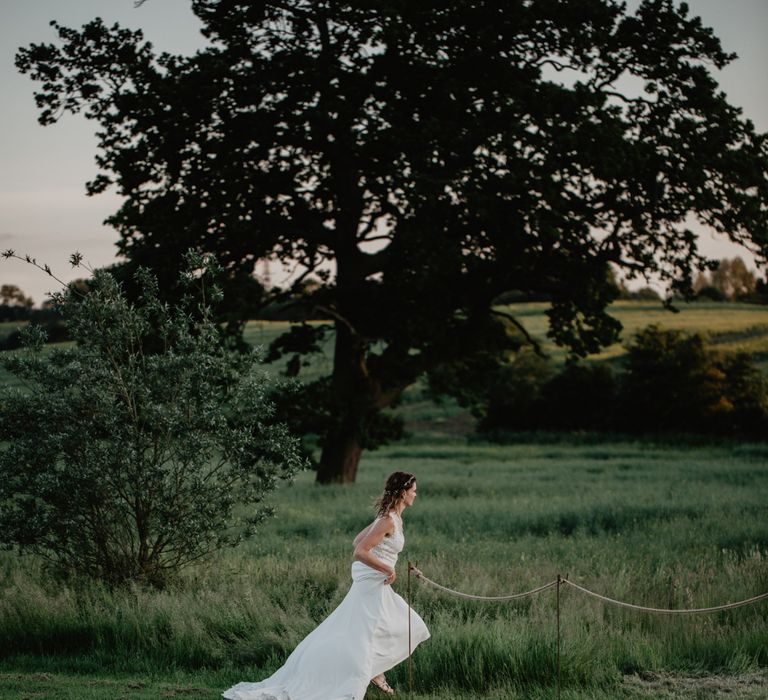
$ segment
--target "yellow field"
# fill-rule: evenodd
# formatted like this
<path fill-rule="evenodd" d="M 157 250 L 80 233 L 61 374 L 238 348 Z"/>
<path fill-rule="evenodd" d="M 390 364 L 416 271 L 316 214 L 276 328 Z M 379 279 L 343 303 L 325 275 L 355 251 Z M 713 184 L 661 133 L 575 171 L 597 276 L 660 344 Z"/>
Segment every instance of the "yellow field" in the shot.
<path fill-rule="evenodd" d="M 610 313 L 622 323 L 623 329 L 621 340 L 592 359 L 613 359 L 625 353 L 625 344 L 630 341 L 636 331 L 648 325 L 657 324 L 662 328 L 682 330 L 688 332 L 700 332 L 706 335 L 713 346 L 728 352 L 741 351 L 756 355 L 761 363 L 768 361 L 768 306 L 734 303 L 697 302 L 688 304 L 678 303 L 678 314 L 664 309 L 660 302 L 620 301 L 610 306 Z M 564 359 L 565 352 L 546 339 L 547 325 L 546 311 L 549 305 L 543 302 L 505 306 L 503 310 L 517 317 L 534 337 L 543 341 L 545 349 L 557 360 Z"/>

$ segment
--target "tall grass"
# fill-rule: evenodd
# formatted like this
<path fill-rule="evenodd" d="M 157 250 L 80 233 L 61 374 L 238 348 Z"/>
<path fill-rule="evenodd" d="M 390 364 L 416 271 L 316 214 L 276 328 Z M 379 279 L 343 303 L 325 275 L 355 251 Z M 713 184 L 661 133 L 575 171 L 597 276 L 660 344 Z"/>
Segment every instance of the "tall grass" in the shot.
<path fill-rule="evenodd" d="M 768 590 L 767 449 L 759 444 L 675 447 L 645 443 L 469 445 L 450 440 L 412 441 L 365 456 L 356 486 L 316 487 L 309 471 L 276 494 L 277 516 L 264 526 L 256 540 L 187 571 L 174 589 L 158 593 L 134 588 L 114 591 L 83 582 L 64 585 L 48 578 L 35 560 L 6 553 L 0 558 L 0 664 L 6 668 L 90 672 L 96 669 L 154 674 L 178 670 L 211 669 L 224 681 L 264 677 L 278 667 L 295 645 L 339 603 L 350 586 L 351 539 L 371 518 L 370 505 L 386 475 L 395 468 L 414 471 L 419 477 L 419 497 L 405 516 L 406 542 L 394 588 L 405 595 L 407 558 L 417 562 L 427 576 L 452 588 L 491 596 L 526 590 L 552 580 L 558 573 L 615 598 L 656 607 L 701 607 L 737 600 Z M 719 614 L 669 618 L 608 607 L 571 589 L 562 589 L 563 681 L 566 688 L 609 694 L 624 674 L 655 671 L 740 673 L 768 668 L 768 606 L 764 603 Z M 433 637 L 414 652 L 414 686 L 419 693 L 491 694 L 533 696 L 553 684 L 555 673 L 555 592 L 503 604 L 468 601 L 448 596 L 413 580 L 413 604 L 427 622 Z M 387 676 L 403 688 L 407 681 L 407 664 L 401 664 Z"/>

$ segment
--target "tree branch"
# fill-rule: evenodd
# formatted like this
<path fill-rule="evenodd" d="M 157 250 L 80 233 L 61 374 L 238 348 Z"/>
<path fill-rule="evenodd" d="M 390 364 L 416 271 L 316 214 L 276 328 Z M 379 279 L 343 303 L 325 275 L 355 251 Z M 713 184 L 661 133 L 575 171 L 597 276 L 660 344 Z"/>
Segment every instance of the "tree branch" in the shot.
<path fill-rule="evenodd" d="M 365 340 L 365 339 L 355 328 L 349 320 L 334 309 L 324 305 L 316 304 L 312 307 L 318 310 L 329 314 L 333 318 L 340 322 L 348 328 L 351 334 Z"/>
<path fill-rule="evenodd" d="M 510 314 L 491 308 L 491 313 L 495 315 L 503 317 L 510 321 L 522 332 L 525 337 L 527 342 L 533 347 L 535 353 L 540 357 L 544 359 L 548 357 L 543 351 L 539 342 L 533 337 L 519 320 Z"/>

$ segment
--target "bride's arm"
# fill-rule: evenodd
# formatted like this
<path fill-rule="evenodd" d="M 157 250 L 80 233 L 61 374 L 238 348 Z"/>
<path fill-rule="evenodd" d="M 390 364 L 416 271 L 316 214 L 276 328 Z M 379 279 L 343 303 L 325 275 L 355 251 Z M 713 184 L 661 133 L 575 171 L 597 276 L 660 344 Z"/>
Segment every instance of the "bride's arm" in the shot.
<path fill-rule="evenodd" d="M 390 518 L 386 518 L 378 521 L 371 525 L 367 530 L 361 533 L 362 537 L 356 545 L 354 550 L 353 559 L 361 562 L 388 575 L 392 573 L 393 569 L 370 553 L 370 549 L 380 543 L 386 534 L 392 534 L 393 528 Z"/>
<path fill-rule="evenodd" d="M 358 543 L 363 539 L 363 537 L 372 529 L 373 523 L 365 528 L 354 538 L 353 543 L 353 547 L 357 547 Z"/>

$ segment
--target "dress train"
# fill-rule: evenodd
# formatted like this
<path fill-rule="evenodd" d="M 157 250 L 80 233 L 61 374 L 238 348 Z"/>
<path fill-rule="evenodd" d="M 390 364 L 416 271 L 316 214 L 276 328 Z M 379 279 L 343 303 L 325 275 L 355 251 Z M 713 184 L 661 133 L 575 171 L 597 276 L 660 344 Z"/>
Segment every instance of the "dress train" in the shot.
<path fill-rule="evenodd" d="M 408 657 L 408 603 L 386 583 L 386 574 L 356 560 L 352 565 L 352 586 L 339 606 L 297 645 L 284 664 L 270 677 L 259 682 L 241 682 L 222 693 L 225 700 L 362 700 L 371 679 L 399 664 Z M 396 515 L 392 514 L 395 525 L 395 535 L 370 550 L 375 556 L 393 566 L 404 543 L 401 524 Z M 421 617 L 411 608 L 411 651 L 431 636 Z"/>

